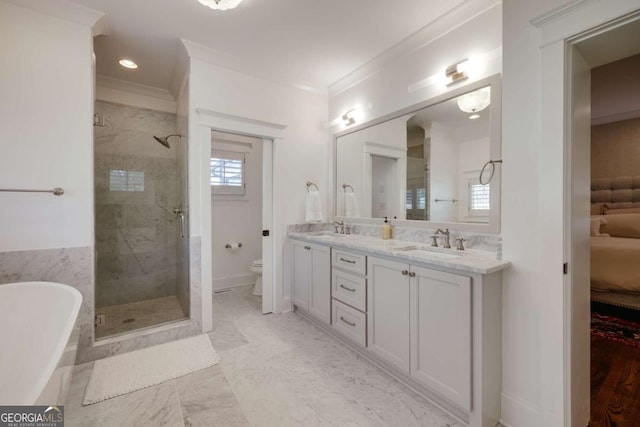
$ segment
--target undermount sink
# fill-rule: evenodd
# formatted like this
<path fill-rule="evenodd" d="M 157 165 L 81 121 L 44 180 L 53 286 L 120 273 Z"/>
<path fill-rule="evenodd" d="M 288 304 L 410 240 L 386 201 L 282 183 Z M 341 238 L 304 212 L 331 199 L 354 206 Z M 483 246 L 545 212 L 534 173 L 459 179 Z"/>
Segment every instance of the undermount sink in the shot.
<path fill-rule="evenodd" d="M 432 257 L 444 259 L 456 259 L 461 257 L 461 255 L 454 254 L 450 253 L 446 253 L 429 249 L 429 248 L 414 246 L 410 246 L 406 247 L 397 249 L 399 251 L 412 254 Z"/>

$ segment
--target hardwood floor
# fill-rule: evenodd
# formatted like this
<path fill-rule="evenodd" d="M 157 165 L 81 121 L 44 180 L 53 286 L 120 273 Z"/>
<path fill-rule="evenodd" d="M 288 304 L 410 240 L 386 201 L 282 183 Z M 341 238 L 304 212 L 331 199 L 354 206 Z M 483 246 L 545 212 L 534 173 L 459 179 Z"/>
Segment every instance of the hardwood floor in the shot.
<path fill-rule="evenodd" d="M 633 427 L 640 426 L 640 349 L 599 337 L 592 336 L 591 343 L 591 418 L 590 427 Z"/>

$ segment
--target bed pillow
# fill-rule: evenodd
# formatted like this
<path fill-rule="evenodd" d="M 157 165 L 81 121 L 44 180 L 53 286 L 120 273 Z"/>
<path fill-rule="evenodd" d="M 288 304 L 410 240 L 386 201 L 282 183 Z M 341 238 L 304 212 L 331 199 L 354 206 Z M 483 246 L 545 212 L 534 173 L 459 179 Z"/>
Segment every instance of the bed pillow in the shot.
<path fill-rule="evenodd" d="M 602 203 L 592 203 L 591 206 L 591 215 L 603 215 L 606 210 L 609 209 L 609 204 L 604 202 L 600 202 Z"/>
<path fill-rule="evenodd" d="M 635 238 L 640 239 L 640 213 L 626 213 L 624 214 L 620 214 L 608 215 L 605 220 L 606 221 L 601 227 L 600 231 L 615 237 Z"/>
<path fill-rule="evenodd" d="M 606 220 L 600 216 L 592 216 L 590 219 L 590 235 L 594 237 L 601 237 L 604 235 L 600 232 L 603 224 L 606 224 Z"/>
<path fill-rule="evenodd" d="M 604 209 L 603 213 L 606 215 L 613 215 L 640 214 L 640 208 L 626 208 L 624 209 Z"/>

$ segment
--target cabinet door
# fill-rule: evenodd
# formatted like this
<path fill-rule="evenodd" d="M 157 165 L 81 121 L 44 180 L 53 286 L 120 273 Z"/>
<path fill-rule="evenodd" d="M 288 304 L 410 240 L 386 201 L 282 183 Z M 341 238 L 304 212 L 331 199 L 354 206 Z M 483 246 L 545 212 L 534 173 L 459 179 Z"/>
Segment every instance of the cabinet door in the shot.
<path fill-rule="evenodd" d="M 410 318 L 409 314 L 410 300 L 409 276 L 408 275 L 409 265 L 373 257 L 369 257 L 368 264 L 369 277 L 368 286 L 368 347 L 373 353 L 404 371 L 408 373 L 410 366 Z"/>
<path fill-rule="evenodd" d="M 464 276 L 411 266 L 411 376 L 438 393 L 468 410 L 471 410 L 471 347 L 472 343 L 471 326 L 471 278 Z"/>
<path fill-rule="evenodd" d="M 298 308 L 309 311 L 309 291 L 311 275 L 311 247 L 308 243 L 297 241 L 293 241 L 293 272 L 292 295 L 292 301 Z"/>
<path fill-rule="evenodd" d="M 311 273 L 309 293 L 309 313 L 319 320 L 327 324 L 331 324 L 331 297 L 330 290 L 331 290 L 330 275 L 331 268 L 330 261 L 330 248 L 325 246 L 315 245 L 311 245 Z"/>

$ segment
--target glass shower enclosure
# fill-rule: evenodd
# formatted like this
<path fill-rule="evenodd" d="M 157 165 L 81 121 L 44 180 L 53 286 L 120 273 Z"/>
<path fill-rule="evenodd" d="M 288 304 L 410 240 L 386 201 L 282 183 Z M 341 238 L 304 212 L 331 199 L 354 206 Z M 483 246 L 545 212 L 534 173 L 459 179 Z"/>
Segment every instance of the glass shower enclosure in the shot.
<path fill-rule="evenodd" d="M 102 126 L 95 126 L 94 149 L 96 283 L 95 291 L 96 340 L 189 318 L 189 298 L 187 214 L 187 157 L 186 142 L 177 133 L 177 118 L 174 114 L 96 100 L 95 111 Z"/>

